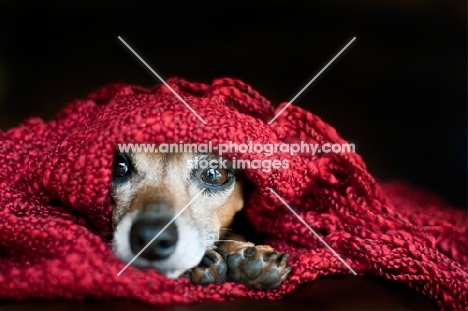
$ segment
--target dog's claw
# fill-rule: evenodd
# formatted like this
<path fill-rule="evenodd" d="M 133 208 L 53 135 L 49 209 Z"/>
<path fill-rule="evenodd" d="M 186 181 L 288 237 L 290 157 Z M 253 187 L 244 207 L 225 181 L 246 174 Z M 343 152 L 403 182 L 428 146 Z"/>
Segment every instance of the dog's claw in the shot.
<path fill-rule="evenodd" d="M 228 256 L 226 252 L 220 248 L 216 248 L 215 251 L 220 254 L 223 258 L 224 259 L 226 260 L 227 256 Z"/>
<path fill-rule="evenodd" d="M 245 248 L 243 253 L 245 257 L 251 257 L 255 256 L 256 252 L 257 254 L 257 249 L 254 247 L 249 247 Z"/>
<path fill-rule="evenodd" d="M 227 256 L 227 261 L 228 271 L 227 276 L 229 280 L 247 284 L 252 287 L 263 289 L 274 288 L 278 286 L 284 281 L 291 270 L 290 266 L 286 264 L 289 255 L 276 252 L 270 247 L 261 246 L 251 247 L 249 246 Z"/>
<path fill-rule="evenodd" d="M 190 269 L 188 273 L 191 281 L 196 284 L 200 284 L 219 283 L 225 281 L 226 277 L 227 269 L 227 265 L 223 257 L 223 252 L 225 256 L 227 254 L 218 248 L 214 250 L 207 250 L 204 255 L 200 263 L 197 267 Z"/>
<path fill-rule="evenodd" d="M 280 254 L 276 252 L 266 252 L 265 254 L 264 252 L 263 259 L 265 261 L 273 261 L 277 259 Z"/>
<path fill-rule="evenodd" d="M 203 257 L 201 262 L 204 266 L 208 267 L 215 264 L 218 260 L 217 256 L 213 253 L 215 252 L 206 252 Z"/>
<path fill-rule="evenodd" d="M 280 266 L 284 265 L 289 257 L 289 254 L 281 254 L 279 258 L 278 266 Z"/>

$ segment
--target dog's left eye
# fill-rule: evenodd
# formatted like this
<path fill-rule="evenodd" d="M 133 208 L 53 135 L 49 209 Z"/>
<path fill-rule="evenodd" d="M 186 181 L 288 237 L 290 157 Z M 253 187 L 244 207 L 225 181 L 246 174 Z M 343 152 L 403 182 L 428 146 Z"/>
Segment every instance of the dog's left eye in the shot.
<path fill-rule="evenodd" d="M 126 158 L 122 155 L 115 155 L 114 159 L 113 168 L 113 177 L 121 178 L 122 177 L 126 176 L 129 172 L 129 166 Z"/>
<path fill-rule="evenodd" d="M 227 170 L 223 169 L 217 169 L 211 168 L 206 170 L 202 173 L 201 180 L 205 183 L 213 185 L 221 185 L 227 182 L 228 178 L 228 174 Z"/>

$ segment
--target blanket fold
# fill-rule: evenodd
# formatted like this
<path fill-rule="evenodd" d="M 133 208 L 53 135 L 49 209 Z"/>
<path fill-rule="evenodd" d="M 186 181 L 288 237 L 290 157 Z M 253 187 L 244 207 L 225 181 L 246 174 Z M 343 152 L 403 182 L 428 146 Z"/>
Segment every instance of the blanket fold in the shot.
<path fill-rule="evenodd" d="M 118 277 L 117 273 L 126 265 L 115 258 L 110 245 L 112 204 L 109 196 L 113 153 L 119 143 L 206 143 L 211 141 L 213 145 L 224 143 L 290 144 L 304 142 L 311 144 L 346 143 L 332 127 L 313 114 L 293 105 L 289 106 L 272 124 L 267 124 L 287 103 L 274 108 L 269 101 L 248 85 L 238 80 L 227 78 L 215 80 L 210 84 L 196 83 L 173 77 L 167 82 L 208 124 L 204 124 L 165 85 L 157 85 L 150 89 L 132 85 L 118 84 L 103 87 L 83 99 L 75 100 L 49 123 L 33 117 L 14 128 L 0 134 L 0 297 L 18 299 L 63 297 L 73 299 L 94 298 L 131 298 L 155 305 L 187 304 L 209 301 L 225 301 L 244 297 L 277 299 L 293 291 L 301 284 L 325 275 L 352 273 L 275 195 L 274 191 L 359 275 L 381 276 L 387 279 L 404 282 L 435 301 L 443 309 L 468 309 L 468 268 L 467 213 L 453 208 L 437 197 L 403 183 L 378 183 L 367 170 L 364 161 L 357 153 L 297 153 L 277 152 L 269 156 L 262 153 L 229 151 L 224 156 L 230 159 L 267 160 L 288 161 L 288 169 L 248 169 L 245 174 L 256 186 L 246 206 L 247 217 L 255 228 L 268 236 L 267 243 L 281 251 L 289 253 L 292 270 L 287 280 L 278 289 L 262 291 L 248 288 L 242 284 L 228 283 L 197 286 L 183 278 L 170 280 L 151 269 L 138 269 L 131 266 Z"/>

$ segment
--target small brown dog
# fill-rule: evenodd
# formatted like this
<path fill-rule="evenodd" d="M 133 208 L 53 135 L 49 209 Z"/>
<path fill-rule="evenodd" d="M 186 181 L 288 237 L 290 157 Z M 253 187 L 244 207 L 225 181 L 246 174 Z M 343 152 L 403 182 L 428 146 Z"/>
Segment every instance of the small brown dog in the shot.
<path fill-rule="evenodd" d="M 256 288 L 275 288 L 283 282 L 291 269 L 286 262 L 288 255 L 279 253 L 269 246 L 255 244 L 239 240 L 220 240 L 220 232 L 231 224 L 236 213 L 242 209 L 244 202 L 241 179 L 229 164 L 223 166 L 215 155 L 194 153 L 160 153 L 131 152 L 116 154 L 114 160 L 112 197 L 115 202 L 112 217 L 114 229 L 113 250 L 117 257 L 123 261 L 129 262 L 143 249 L 148 246 L 132 264 L 139 267 L 152 267 L 171 278 L 175 278 L 185 274 L 195 283 L 204 284 L 216 282 L 231 281 L 241 282 Z M 197 195 L 199 195 L 171 224 L 172 219 Z M 200 168 L 199 162 L 210 163 L 210 168 Z M 159 232 L 160 234 L 156 240 L 147 245 Z"/>

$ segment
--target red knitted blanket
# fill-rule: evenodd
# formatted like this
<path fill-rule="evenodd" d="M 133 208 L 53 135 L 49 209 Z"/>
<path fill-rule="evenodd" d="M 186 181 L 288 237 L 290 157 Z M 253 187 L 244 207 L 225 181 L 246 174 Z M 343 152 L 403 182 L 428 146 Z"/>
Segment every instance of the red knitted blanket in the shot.
<path fill-rule="evenodd" d="M 115 258 L 109 244 L 111 203 L 109 194 L 113 153 L 117 143 L 162 142 L 220 143 L 230 141 L 240 144 L 253 141 L 260 143 L 291 143 L 301 141 L 320 144 L 345 142 L 332 127 L 313 114 L 291 105 L 270 126 L 268 122 L 285 104 L 280 105 L 276 111 L 264 97 L 243 82 L 231 79 L 219 79 L 210 84 L 193 83 L 179 79 L 171 79 L 167 82 L 208 124 L 203 123 L 162 84 L 150 89 L 123 84 L 107 86 L 83 99 L 75 101 L 49 123 L 33 117 L 17 127 L 0 134 L 0 298 L 26 299 L 31 298 L 49 299 L 59 297 L 78 299 L 87 297 L 106 298 L 131 298 L 157 305 L 183 304 L 210 301 L 222 301 L 245 297 L 277 299 L 294 290 L 301 284 L 329 274 L 351 274 L 350 270 L 303 225 L 268 188 L 274 189 L 359 275 L 374 275 L 405 283 L 434 300 L 442 309 L 468 309 L 468 275 L 467 212 L 454 210 L 436 197 L 401 184 L 378 184 L 368 172 L 360 156 L 354 153 L 299 154 L 275 153 L 269 159 L 289 160 L 289 169 L 247 170 L 246 175 L 256 186 L 246 206 L 248 218 L 257 230 L 270 236 L 267 243 L 283 252 L 289 252 L 292 271 L 285 283 L 275 290 L 256 290 L 231 282 L 206 286 L 193 285 L 185 278 L 170 280 L 153 270 L 130 267 L 118 276 L 125 264 Z M 263 159 L 264 154 L 253 153 L 228 153 L 227 158 Z"/>

